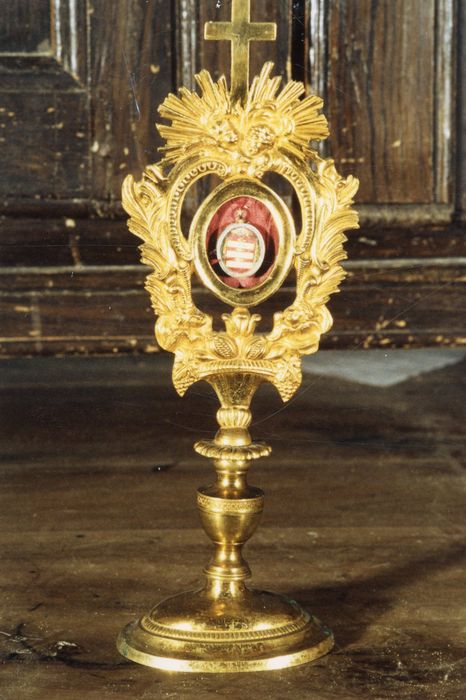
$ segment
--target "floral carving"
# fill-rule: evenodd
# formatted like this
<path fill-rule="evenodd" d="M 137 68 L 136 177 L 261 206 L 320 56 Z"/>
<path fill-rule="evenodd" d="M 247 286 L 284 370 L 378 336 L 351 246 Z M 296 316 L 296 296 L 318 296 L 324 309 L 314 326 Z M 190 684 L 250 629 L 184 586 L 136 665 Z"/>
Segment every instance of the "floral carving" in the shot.
<path fill-rule="evenodd" d="M 317 350 L 321 334 L 329 330 L 333 320 L 326 306 L 331 294 L 336 293 L 345 274 L 340 264 L 344 257 L 345 229 L 357 227 L 357 215 L 350 207 L 359 182 L 352 177 L 340 178 L 331 160 L 324 160 L 309 146 L 309 142 L 325 138 L 327 131 L 326 119 L 318 112 L 323 102 L 315 96 L 299 99 L 304 91 L 302 84 L 291 82 L 279 93 L 280 78 L 270 78 L 272 64 L 266 64 L 260 75 L 254 79 L 245 103 L 232 103 L 224 77 L 215 83 L 205 70 L 197 78 L 202 95 L 181 88 L 178 97 L 170 94 L 160 109 L 162 116 L 171 120 L 171 125 L 158 127 L 166 142 L 164 159 L 159 166 L 147 166 L 140 183 L 128 176 L 123 186 L 123 204 L 130 216 L 129 229 L 142 239 L 142 260 L 153 269 L 145 282 L 157 317 L 156 337 L 161 347 L 175 353 L 173 379 L 176 390 L 181 394 L 194 382 L 224 373 L 255 375 L 274 384 L 285 401 L 291 397 L 301 382 L 301 356 Z M 303 214 L 303 229 L 298 237 L 294 255 L 296 278 L 296 298 L 290 306 L 275 314 L 273 328 L 269 334 L 254 334 L 261 316 L 239 307 L 222 316 L 226 328 L 223 332 L 213 331 L 212 318 L 194 305 L 191 292 L 192 252 L 180 229 L 179 212 L 184 194 L 197 179 L 207 172 L 217 172 L 225 181 L 242 173 L 259 181 L 268 170 L 282 173 L 296 190 Z"/>
<path fill-rule="evenodd" d="M 158 130 L 167 143 L 164 149 L 167 163 L 195 155 L 205 157 L 213 156 L 229 163 L 234 169 L 245 170 L 250 163 L 258 166 L 264 163 L 276 149 L 303 161 L 313 152 L 308 148 L 309 141 L 318 141 L 328 136 L 327 120 L 319 111 L 324 103 L 320 98 L 312 95 L 300 100 L 305 88 L 302 83 L 290 81 L 279 94 L 281 77 L 269 78 L 274 64 L 269 62 L 265 64 L 259 76 L 254 79 L 245 104 L 232 101 L 224 76 L 215 84 L 207 70 L 195 77 L 201 89 L 201 96 L 184 88 L 179 91 L 179 96 L 169 95 L 160 108 L 160 115 L 172 122 L 170 126 L 159 125 Z"/>

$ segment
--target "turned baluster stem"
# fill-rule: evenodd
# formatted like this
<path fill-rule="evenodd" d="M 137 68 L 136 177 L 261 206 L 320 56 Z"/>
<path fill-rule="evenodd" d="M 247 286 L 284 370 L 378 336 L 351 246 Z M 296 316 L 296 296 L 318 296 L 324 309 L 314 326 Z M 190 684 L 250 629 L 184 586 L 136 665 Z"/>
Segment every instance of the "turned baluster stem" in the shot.
<path fill-rule="evenodd" d="M 210 487 L 201 487 L 198 491 L 198 505 L 203 527 L 215 546 L 213 557 L 204 571 L 207 578 L 206 590 L 216 597 L 224 595 L 234 596 L 244 594 L 244 580 L 250 577 L 251 573 L 248 565 L 242 555 L 242 547 L 255 531 L 259 523 L 263 508 L 263 493 L 260 489 L 250 486 L 247 481 L 247 475 L 252 459 L 268 454 L 271 450 L 267 446 L 253 443 L 247 427 L 251 424 L 251 414 L 249 404 L 253 392 L 249 386 L 247 398 L 249 403 L 233 404 L 228 402 L 222 394 L 222 405 L 217 414 L 219 428 L 213 441 L 203 441 L 196 444 L 195 449 L 203 455 L 212 457 L 217 479 Z"/>

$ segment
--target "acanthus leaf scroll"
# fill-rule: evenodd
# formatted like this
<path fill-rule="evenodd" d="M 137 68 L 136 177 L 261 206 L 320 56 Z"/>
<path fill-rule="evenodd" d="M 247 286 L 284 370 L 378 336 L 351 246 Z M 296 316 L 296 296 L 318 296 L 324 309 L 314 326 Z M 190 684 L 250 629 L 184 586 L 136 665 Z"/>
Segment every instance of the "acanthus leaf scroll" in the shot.
<path fill-rule="evenodd" d="M 339 176 L 332 161 L 323 159 L 308 144 L 328 136 L 326 118 L 319 113 L 323 101 L 313 95 L 300 100 L 304 90 L 303 84 L 292 81 L 279 93 L 280 77 L 270 78 L 272 66 L 269 62 L 253 81 L 244 104 L 232 102 L 224 77 L 215 83 L 206 70 L 196 77 L 202 94 L 181 88 L 178 96 L 170 95 L 160 108 L 162 116 L 171 120 L 171 125 L 158 127 L 166 142 L 165 157 L 158 166 L 148 166 L 139 182 L 128 176 L 123 186 L 123 205 L 130 216 L 129 229 L 142 239 L 142 260 L 153 269 L 145 282 L 157 317 L 156 338 L 161 347 L 175 354 L 173 378 L 175 388 L 181 396 L 191 384 L 223 372 L 253 374 L 275 385 L 284 401 L 292 396 L 301 383 L 301 356 L 317 351 L 321 334 L 331 329 L 332 318 L 326 304 L 345 276 L 341 263 L 344 258 L 345 229 L 357 228 L 357 213 L 350 207 L 359 182 L 351 176 L 345 179 Z M 267 334 L 254 334 L 260 317 L 240 305 L 224 316 L 225 331 L 214 331 L 211 317 L 195 306 L 192 297 L 193 251 L 181 231 L 180 214 L 184 196 L 197 179 L 214 172 L 226 183 L 240 177 L 259 184 L 266 172 L 276 172 L 287 179 L 296 192 L 301 208 L 303 224 L 294 244 L 293 263 L 296 274 L 296 295 L 292 304 L 274 315 L 273 329 Z"/>

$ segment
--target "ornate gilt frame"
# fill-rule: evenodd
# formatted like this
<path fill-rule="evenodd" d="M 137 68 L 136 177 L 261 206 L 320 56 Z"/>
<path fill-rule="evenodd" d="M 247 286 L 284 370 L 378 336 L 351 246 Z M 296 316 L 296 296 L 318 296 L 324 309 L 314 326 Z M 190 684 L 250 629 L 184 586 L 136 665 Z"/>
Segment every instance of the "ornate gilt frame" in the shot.
<path fill-rule="evenodd" d="M 201 205 L 192 221 L 190 229 L 190 240 L 195 268 L 203 284 L 224 302 L 232 306 L 255 306 L 276 292 L 282 285 L 291 268 L 295 243 L 295 229 L 292 215 L 285 203 L 273 190 L 256 180 L 237 178 L 229 179 L 214 190 Z M 217 210 L 225 203 L 244 194 L 263 203 L 272 214 L 278 233 L 278 251 L 272 270 L 266 280 L 251 289 L 234 289 L 223 284 L 214 272 L 208 259 L 205 243 L 207 229 L 210 221 Z"/>
<path fill-rule="evenodd" d="M 301 356 L 317 351 L 321 334 L 331 329 L 332 317 L 326 305 L 331 294 L 337 292 L 345 273 L 340 263 L 346 257 L 343 247 L 345 229 L 357 227 L 357 213 L 350 207 L 359 182 L 353 177 L 341 178 L 331 160 L 322 158 L 308 144 L 326 137 L 328 133 L 325 117 L 319 113 L 323 101 L 315 95 L 300 99 L 304 89 L 302 83 L 290 82 L 279 92 L 280 78 L 271 77 L 273 63 L 267 63 L 248 91 L 244 104 L 233 102 L 224 77 L 215 83 L 206 70 L 196 76 L 202 95 L 181 88 L 179 96 L 169 95 L 159 111 L 172 125 L 158 127 L 166 143 L 164 161 L 147 167 L 140 182 L 129 176 L 123 185 L 123 204 L 129 215 L 129 229 L 143 240 L 141 259 L 153 269 L 146 283 L 157 316 L 156 337 L 161 347 L 175 353 L 173 380 L 176 389 L 181 396 L 191 384 L 222 372 L 252 373 L 274 384 L 285 401 L 291 397 L 301 383 Z M 210 276 L 199 246 L 194 244 L 200 233 L 184 236 L 181 224 L 181 211 L 186 194 L 199 179 L 211 174 L 217 175 L 225 186 L 248 183 L 251 192 L 264 197 L 263 177 L 267 172 L 277 173 L 286 179 L 295 191 L 301 211 L 302 228 L 294 239 L 291 225 L 285 225 L 284 236 L 288 237 L 276 263 L 277 272 L 262 286 L 246 292 L 220 288 Z M 271 333 L 253 334 L 260 317 L 245 308 L 264 300 L 280 287 L 288 271 L 291 259 L 296 275 L 296 295 L 291 305 L 275 314 Z M 199 271 L 202 281 L 235 309 L 224 316 L 225 331 L 213 331 L 211 317 L 195 306 L 192 296 L 191 278 L 195 267 Z M 195 219 L 201 226 L 214 208 L 215 193 L 203 206 Z M 285 203 L 280 200 L 282 212 L 288 211 Z"/>
<path fill-rule="evenodd" d="M 205 70 L 197 76 L 200 94 L 182 88 L 177 96 L 169 94 L 159 111 L 170 123 L 158 128 L 166 143 L 162 163 L 146 167 L 140 183 L 128 176 L 123 186 L 123 203 L 130 216 L 129 228 L 142 239 L 142 260 L 152 268 L 146 283 L 157 318 L 155 331 L 159 346 L 174 353 L 173 382 L 180 396 L 196 381 L 205 380 L 215 389 L 221 405 L 217 413 L 219 428 L 214 439 L 197 441 L 195 451 L 213 460 L 218 479 L 211 485 L 198 489 L 197 502 L 203 527 L 216 546 L 213 556 L 205 570 L 205 586 L 162 601 L 151 611 L 122 630 L 117 643 L 122 655 L 146 665 L 169 670 L 207 672 L 271 670 L 312 661 L 333 648 L 333 633 L 299 605 L 285 597 L 245 586 L 250 571 L 241 549 L 257 528 L 263 508 L 263 492 L 246 481 L 251 461 L 271 453 L 269 445 L 253 441 L 248 429 L 252 420 L 250 404 L 257 387 L 266 380 L 274 384 L 284 401 L 292 396 L 301 383 L 301 356 L 317 351 L 321 334 L 330 329 L 333 320 L 326 304 L 343 279 L 344 229 L 357 227 L 357 214 L 350 208 L 358 183 L 353 177 L 340 178 L 332 161 L 323 159 L 309 144 L 328 136 L 326 119 L 319 113 L 323 101 L 313 95 L 302 99 L 304 85 L 291 81 L 280 91 L 280 77 L 271 77 L 272 64 L 268 62 L 249 87 L 247 61 L 249 41 L 274 37 L 274 25 L 250 22 L 250 0 L 232 0 L 232 22 L 208 24 L 207 33 L 214 38 L 229 38 L 232 42 L 232 89 L 223 77 L 215 83 Z M 243 195 L 262 204 L 272 216 L 269 234 L 276 251 L 266 275 L 258 275 L 256 284 L 244 289 L 227 285 L 211 266 L 207 240 L 214 214 Z M 291 304 L 275 314 L 270 332 L 254 333 L 261 317 L 248 309 L 271 296 L 280 288 L 292 269 L 297 287 Z M 196 270 L 202 283 L 233 309 L 222 315 L 224 330 L 215 330 L 212 317 L 195 305 L 192 292 L 192 275 Z M 182 229 L 182 209 L 185 198 L 198 180 L 215 174 L 222 182 L 200 206 L 187 232 Z M 302 224 L 297 233 L 290 210 L 280 196 L 263 183 L 268 172 L 283 176 L 297 196 Z M 235 236 L 237 270 L 249 259 L 262 259 L 249 251 L 245 223 L 246 204 L 239 212 Z M 228 230 L 218 226 L 215 236 Z"/>

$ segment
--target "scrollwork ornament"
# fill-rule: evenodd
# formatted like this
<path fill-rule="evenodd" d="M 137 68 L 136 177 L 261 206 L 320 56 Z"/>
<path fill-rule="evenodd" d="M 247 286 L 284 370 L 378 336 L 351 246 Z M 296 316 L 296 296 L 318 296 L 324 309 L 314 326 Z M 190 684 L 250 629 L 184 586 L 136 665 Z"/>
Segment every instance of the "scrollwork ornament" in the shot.
<path fill-rule="evenodd" d="M 250 41 L 274 39 L 277 27 L 272 23 L 251 21 L 251 0 L 231 0 L 231 22 L 207 22 L 206 39 L 231 40 L 231 90 L 223 76 L 216 83 L 205 70 L 196 77 L 200 93 L 181 88 L 177 95 L 169 95 L 159 110 L 166 123 L 158 128 L 165 142 L 161 163 L 147 167 L 139 183 L 129 176 L 123 186 L 123 204 L 130 216 L 129 227 L 141 240 L 142 261 L 151 268 L 146 283 L 157 318 L 155 332 L 160 347 L 174 353 L 173 384 L 180 395 L 201 379 L 215 389 L 220 405 L 217 414 L 218 429 L 213 439 L 201 439 L 193 446 L 197 453 L 213 460 L 217 481 L 198 490 L 198 509 L 202 524 L 216 548 L 205 571 L 205 587 L 162 601 L 147 615 L 123 629 L 118 639 L 118 649 L 128 659 L 166 670 L 209 672 L 270 670 L 312 661 L 328 652 L 333 646 L 333 633 L 291 599 L 251 588 L 245 584 L 251 573 L 241 549 L 257 528 L 263 508 L 263 491 L 248 484 L 247 473 L 253 461 L 270 454 L 272 448 L 250 436 L 252 396 L 263 381 L 274 384 L 284 401 L 290 399 L 301 383 L 301 357 L 317 350 L 321 335 L 333 325 L 327 302 L 343 280 L 345 229 L 357 227 L 357 217 L 351 206 L 358 184 L 353 177 L 341 178 L 332 161 L 323 159 L 312 145 L 328 135 L 326 118 L 320 113 L 323 100 L 313 95 L 305 97 L 303 84 L 292 81 L 280 89 L 281 78 L 273 76 L 270 62 L 249 85 L 248 53 Z M 292 277 L 296 285 L 290 305 L 274 314 L 272 328 L 267 332 L 256 332 L 262 317 L 253 309 L 277 292 Z M 187 230 L 183 230 L 182 206 L 197 181 L 213 176 L 220 181 L 199 205 Z M 192 276 L 227 305 L 218 324 L 193 302 Z M 301 215 L 294 217 L 284 199 L 269 184 L 268 173 L 285 179 L 294 193 Z"/>
<path fill-rule="evenodd" d="M 146 282 L 157 317 L 156 338 L 161 347 L 175 353 L 173 376 L 175 388 L 181 396 L 192 383 L 222 370 L 252 372 L 273 383 L 284 400 L 289 400 L 301 382 L 300 356 L 317 351 L 321 334 L 331 329 L 332 317 L 326 305 L 332 293 L 336 293 L 345 274 L 340 262 L 344 259 L 345 230 L 357 227 L 357 213 L 350 207 L 359 182 L 351 176 L 345 179 L 338 175 L 332 160 L 324 160 L 308 145 L 327 136 L 326 119 L 319 112 L 323 102 L 314 96 L 299 100 L 305 88 L 299 83 L 291 82 L 278 94 L 280 78 L 270 78 L 272 64 L 268 63 L 251 85 L 245 105 L 232 103 L 223 77 L 216 84 L 205 70 L 197 78 L 202 95 L 181 89 L 178 97 L 170 95 L 160 108 L 161 115 L 172 120 L 171 126 L 158 126 L 166 141 L 165 156 L 159 166 L 149 165 L 138 183 L 129 175 L 123 186 L 123 205 L 130 216 L 129 229 L 143 240 L 141 260 L 153 269 Z M 187 192 L 198 179 L 213 173 L 225 182 L 241 175 L 260 182 L 267 171 L 283 175 L 295 191 L 301 210 L 302 228 L 297 237 L 294 253 L 294 266 L 296 274 L 296 296 L 292 304 L 275 315 L 271 333 L 253 335 L 260 317 L 241 307 L 224 316 L 225 332 L 213 331 L 211 318 L 194 305 L 191 286 L 193 251 L 181 229 L 181 208 Z"/>

